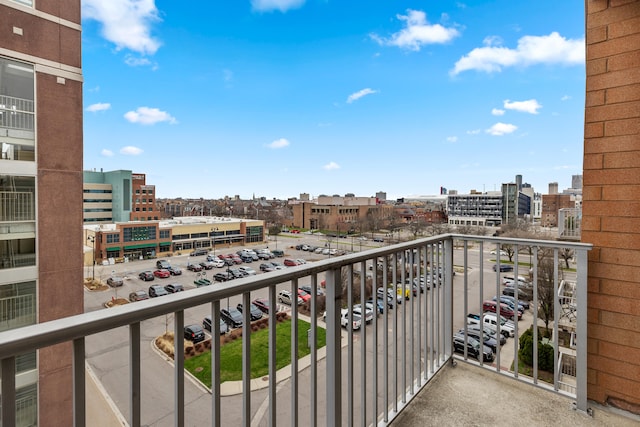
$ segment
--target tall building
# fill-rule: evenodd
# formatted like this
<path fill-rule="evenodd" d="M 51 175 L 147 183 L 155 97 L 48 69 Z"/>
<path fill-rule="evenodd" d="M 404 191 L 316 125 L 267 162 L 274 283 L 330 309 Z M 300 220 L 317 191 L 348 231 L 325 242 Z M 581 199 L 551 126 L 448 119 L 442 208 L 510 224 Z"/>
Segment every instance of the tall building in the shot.
<path fill-rule="evenodd" d="M 81 4 L 79 0 L 69 0 L 62 2 L 26 0 L 14 1 L 3 0 L 0 4 L 0 239 L 0 331 L 77 314 L 83 312 L 82 227 L 82 170 L 83 154 L 81 40 Z M 70 342 L 20 356 L 16 364 L 16 417 L 21 425 L 72 425 L 72 354 Z"/>
<path fill-rule="evenodd" d="M 133 221 L 158 220 L 160 215 L 158 210 L 155 205 L 155 200 L 156 196 L 155 185 L 146 185 L 146 174 L 135 173 L 131 175 L 132 181 L 132 206 L 130 218 Z"/>
<path fill-rule="evenodd" d="M 452 225 L 466 225 L 497 226 L 502 223 L 503 207 L 503 197 L 501 192 L 492 192 L 480 193 L 472 192 L 471 194 L 465 195 L 449 194 L 447 202 L 448 223 Z"/>
<path fill-rule="evenodd" d="M 129 170 L 121 170 L 105 172 L 101 171 L 83 171 L 83 218 L 85 224 L 119 222 L 125 222 L 130 220 L 132 207 L 132 172 Z"/>

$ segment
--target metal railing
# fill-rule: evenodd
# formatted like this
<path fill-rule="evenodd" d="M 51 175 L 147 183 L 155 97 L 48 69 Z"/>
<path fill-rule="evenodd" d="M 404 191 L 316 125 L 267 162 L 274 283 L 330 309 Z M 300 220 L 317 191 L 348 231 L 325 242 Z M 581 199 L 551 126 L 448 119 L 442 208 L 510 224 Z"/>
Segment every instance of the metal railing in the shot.
<path fill-rule="evenodd" d="M 145 397 L 142 393 L 141 344 L 141 322 L 173 313 L 175 337 L 183 336 L 186 309 L 208 303 L 213 326 L 219 323 L 221 301 L 240 294 L 245 308 L 250 305 L 252 292 L 267 292 L 271 308 L 276 305 L 279 291 L 287 290 L 296 295 L 300 279 L 310 279 L 311 295 L 309 306 L 310 363 L 308 373 L 301 375 L 297 358 L 299 312 L 291 309 L 291 362 L 289 382 L 276 384 L 276 328 L 269 328 L 268 361 L 268 410 L 261 421 L 271 426 L 286 423 L 276 410 L 282 387 L 287 387 L 290 396 L 288 418 L 291 425 L 305 424 L 352 425 L 387 425 L 404 409 L 435 374 L 454 356 L 453 336 L 455 322 L 463 320 L 467 312 L 481 309 L 485 290 L 500 290 L 500 269 L 493 273 L 490 266 L 504 264 L 500 258 L 484 261 L 485 251 L 507 245 L 515 249 L 514 268 L 520 270 L 519 248 L 533 247 L 533 279 L 536 284 L 538 263 L 550 256 L 555 262 L 551 283 L 558 287 L 558 249 L 568 246 L 577 253 L 577 287 L 586 289 L 586 255 L 589 245 L 519 239 L 501 239 L 473 236 L 443 235 L 342 256 L 283 270 L 258 275 L 105 310 L 101 310 L 0 333 L 0 357 L 2 372 L 2 425 L 15 425 L 16 411 L 9 402 L 15 402 L 15 359 L 17 355 L 63 342 L 73 342 L 73 363 L 74 421 L 76 426 L 86 426 L 85 387 L 85 339 L 92 335 L 128 325 L 130 378 L 127 414 L 131 426 L 143 425 L 141 408 Z M 578 409 L 586 410 L 586 292 L 577 292 L 577 326 L 576 398 Z M 377 294 L 378 286 L 381 294 L 393 296 L 384 300 L 382 313 L 356 331 L 341 328 L 341 308 L 351 311 L 359 295 Z M 185 426 L 184 342 L 179 338 L 175 343 L 173 371 L 174 395 L 172 401 L 175 426 Z M 247 426 L 252 424 L 251 359 L 251 340 L 242 340 L 242 369 L 241 424 Z M 220 341 L 213 338 L 211 345 L 211 425 L 223 425 L 220 388 Z M 533 376 L 526 378 L 518 369 L 518 341 L 517 337 L 507 344 L 514 347 L 514 370 L 505 369 L 500 362 L 500 345 L 496 350 L 496 363 L 474 362 L 466 350 L 456 358 L 539 385 L 537 363 L 534 357 Z M 317 332 L 323 325 L 326 329 L 326 358 L 319 358 Z M 323 276 L 325 286 L 326 324 L 320 320 L 322 299 L 316 295 Z M 250 310 L 244 310 L 242 334 L 245 338 L 251 334 Z M 555 382 L 548 387 L 561 393 L 556 372 Z M 268 313 L 270 325 L 276 325 L 276 312 Z M 534 354 L 537 354 L 537 328 L 534 333 Z M 532 308 L 535 319 L 539 310 L 535 303 Z M 454 302 L 454 295 L 465 295 Z"/>
<path fill-rule="evenodd" d="M 35 220 L 35 216 L 34 193 L 29 192 L 0 191 L 0 221 L 31 221 Z"/>
<path fill-rule="evenodd" d="M 34 101 L 32 100 L 13 97 L 4 95 L 0 95 L 0 127 L 13 129 L 33 131 L 34 129 L 34 119 L 35 115 L 34 110 Z"/>
<path fill-rule="evenodd" d="M 560 239 L 576 240 L 580 241 L 581 231 L 581 226 L 582 212 L 580 208 L 563 208 L 558 210 L 558 235 Z"/>

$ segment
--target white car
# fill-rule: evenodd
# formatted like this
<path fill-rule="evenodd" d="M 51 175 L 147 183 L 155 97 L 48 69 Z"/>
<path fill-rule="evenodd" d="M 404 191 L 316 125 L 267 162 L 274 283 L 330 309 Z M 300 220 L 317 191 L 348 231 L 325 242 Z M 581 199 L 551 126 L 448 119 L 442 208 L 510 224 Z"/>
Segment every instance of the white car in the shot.
<path fill-rule="evenodd" d="M 248 275 L 256 275 L 257 273 L 253 268 L 244 266 L 240 266 L 239 268 L 238 266 L 238 270 L 242 271 Z"/>
<path fill-rule="evenodd" d="M 373 310 L 369 308 L 365 308 L 365 314 L 363 317 L 362 313 L 362 309 L 361 304 L 357 304 L 353 306 L 353 313 L 361 318 L 365 317 L 364 318 L 366 323 L 370 323 L 373 320 L 374 314 Z"/>
<path fill-rule="evenodd" d="M 295 259 L 296 263 L 297 261 L 299 265 L 305 264 L 308 262 L 304 259 Z"/>
<path fill-rule="evenodd" d="M 279 292 L 278 297 L 278 301 L 283 304 L 292 305 L 292 303 L 291 292 L 287 290 L 283 290 Z M 301 305 L 303 304 L 303 300 L 299 295 L 297 298 L 297 305 Z"/>
<path fill-rule="evenodd" d="M 220 268 L 225 267 L 225 262 L 221 259 L 217 258 L 213 258 L 210 262 L 217 268 Z"/>
<path fill-rule="evenodd" d="M 502 250 L 500 250 L 499 253 L 501 258 L 504 257 L 508 257 L 508 253 L 506 251 Z M 497 251 L 496 250 L 492 250 L 491 252 L 490 250 L 490 255 L 496 255 L 497 253 Z"/>
<path fill-rule="evenodd" d="M 348 328 L 350 324 L 350 317 L 352 317 L 351 322 L 351 326 L 354 331 L 360 329 L 362 322 L 360 316 L 354 313 L 352 316 L 349 316 L 349 312 L 348 309 L 341 309 L 341 317 L 340 321 L 342 327 Z M 323 321 L 327 322 L 326 321 L 326 310 L 323 314 Z"/>

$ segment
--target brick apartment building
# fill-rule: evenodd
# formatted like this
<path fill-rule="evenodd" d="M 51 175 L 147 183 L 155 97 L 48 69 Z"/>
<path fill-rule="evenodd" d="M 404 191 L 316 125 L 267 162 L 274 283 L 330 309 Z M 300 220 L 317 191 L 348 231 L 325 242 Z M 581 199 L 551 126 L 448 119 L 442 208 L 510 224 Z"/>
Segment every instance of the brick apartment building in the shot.
<path fill-rule="evenodd" d="M 541 214 L 541 225 L 544 227 L 558 227 L 558 213 L 560 209 L 572 208 L 575 207 L 575 202 L 570 194 L 548 194 L 546 195 L 542 195 Z"/>
<path fill-rule="evenodd" d="M 593 244 L 594 248 L 589 254 L 588 300 L 588 397 L 592 400 L 640 413 L 640 134 L 640 0 L 587 0 L 586 5 L 586 91 L 584 151 L 582 241 Z"/>
<path fill-rule="evenodd" d="M 83 312 L 82 227 L 82 173 L 83 151 L 81 35 L 81 0 L 54 1 L 50 0 L 1 0 L 0 5 L 0 141 L 2 148 L 0 163 L 0 296 L 0 331 L 51 320 Z M 73 424 L 72 407 L 72 343 L 65 343 L 16 357 L 16 417 L 21 425 L 68 426 Z"/>

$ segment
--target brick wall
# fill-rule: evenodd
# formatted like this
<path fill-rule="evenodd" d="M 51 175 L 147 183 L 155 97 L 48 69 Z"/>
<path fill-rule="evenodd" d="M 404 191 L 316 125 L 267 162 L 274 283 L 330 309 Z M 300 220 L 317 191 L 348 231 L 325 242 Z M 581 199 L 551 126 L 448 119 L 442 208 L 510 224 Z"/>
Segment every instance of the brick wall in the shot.
<path fill-rule="evenodd" d="M 640 414 L 640 0 L 586 0 L 586 42 L 587 46 L 584 160 L 584 178 L 582 241 L 593 244 L 594 248 L 589 255 L 588 302 L 588 397 L 593 400 Z"/>

